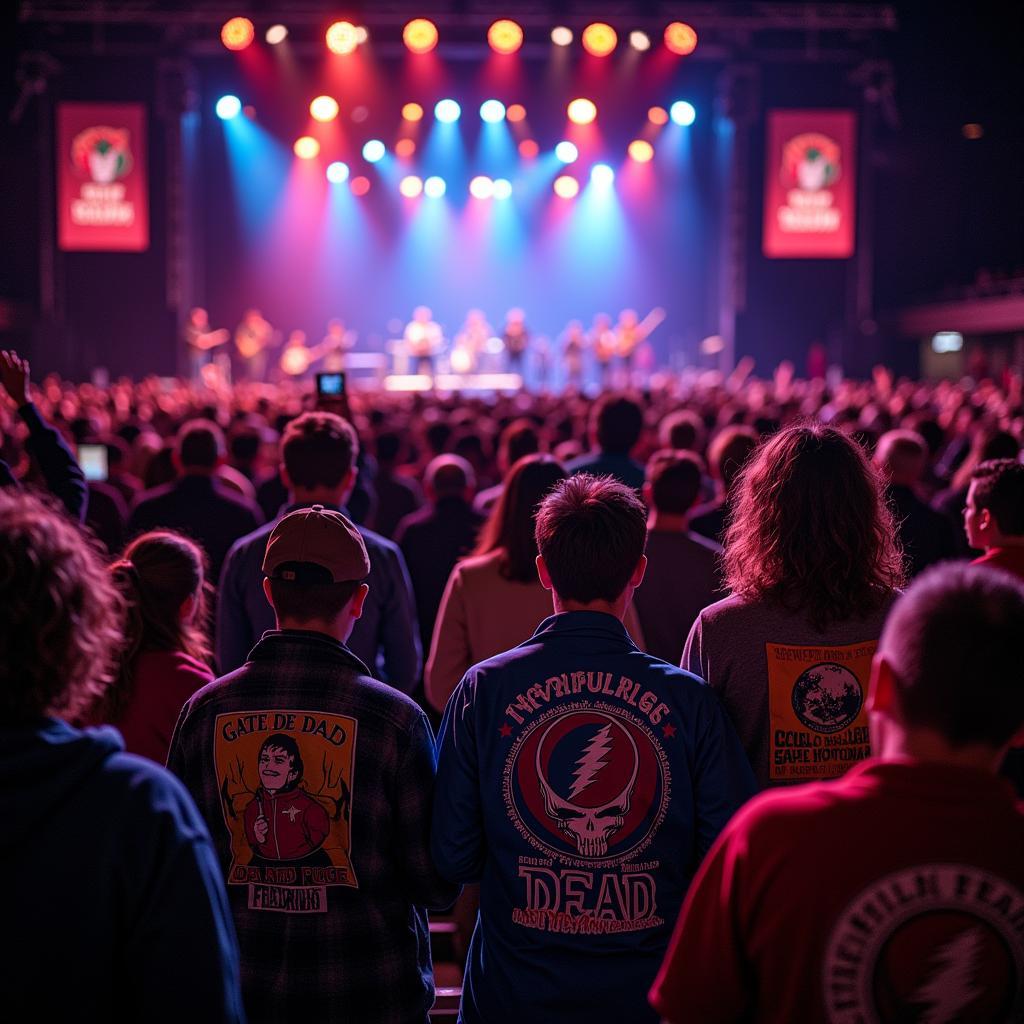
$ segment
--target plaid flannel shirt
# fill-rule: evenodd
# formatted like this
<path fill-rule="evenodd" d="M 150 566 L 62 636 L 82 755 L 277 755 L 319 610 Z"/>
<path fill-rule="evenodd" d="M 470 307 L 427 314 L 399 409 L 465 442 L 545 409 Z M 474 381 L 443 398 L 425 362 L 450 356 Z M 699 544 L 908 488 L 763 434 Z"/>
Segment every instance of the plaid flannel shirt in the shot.
<path fill-rule="evenodd" d="M 342 645 L 324 634 L 291 630 L 266 633 L 242 668 L 202 689 L 184 706 L 171 743 L 168 766 L 188 787 L 208 824 L 223 866 L 241 950 L 243 992 L 250 1021 L 425 1022 L 434 996 L 426 909 L 449 906 L 459 891 L 436 873 L 428 850 L 436 757 L 431 728 L 419 707 L 403 694 L 369 677 L 365 666 Z"/>

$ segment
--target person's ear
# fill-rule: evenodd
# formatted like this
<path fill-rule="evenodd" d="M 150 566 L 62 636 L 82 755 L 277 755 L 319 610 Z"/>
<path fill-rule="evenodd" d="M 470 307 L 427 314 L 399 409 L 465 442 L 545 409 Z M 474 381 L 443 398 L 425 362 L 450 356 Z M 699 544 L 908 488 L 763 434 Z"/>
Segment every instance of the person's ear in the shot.
<path fill-rule="evenodd" d="M 646 555 L 641 555 L 636 567 L 633 572 L 630 582 L 631 587 L 635 589 L 641 585 L 644 577 L 648 562 Z"/>
<path fill-rule="evenodd" d="M 346 474 L 341 483 L 342 493 L 348 495 L 354 488 L 357 480 L 358 472 L 357 465 L 353 465 Z"/>
<path fill-rule="evenodd" d="M 643 500 L 649 509 L 653 507 L 653 489 L 650 482 L 644 481 L 641 491 Z"/>
<path fill-rule="evenodd" d="M 891 664 L 886 656 L 882 653 L 876 653 L 872 660 L 872 664 L 866 708 L 868 712 L 881 713 L 891 717 L 896 704 L 896 693 L 895 676 Z"/>
<path fill-rule="evenodd" d="M 287 490 L 292 491 L 292 482 L 283 461 L 279 465 L 279 473 L 282 484 Z"/>
<path fill-rule="evenodd" d="M 535 561 L 539 579 L 542 586 L 545 590 L 553 591 L 553 585 L 542 555 L 537 554 Z"/>
<path fill-rule="evenodd" d="M 179 622 L 186 623 L 190 622 L 194 615 L 197 604 L 197 595 L 189 595 L 182 603 L 179 609 L 178 616 Z"/>
<path fill-rule="evenodd" d="M 269 577 L 264 577 L 262 585 L 264 594 L 269 605 L 276 611 L 273 600 L 270 579 Z"/>
<path fill-rule="evenodd" d="M 989 530 L 992 524 L 992 517 L 991 510 L 987 508 L 978 510 L 977 517 L 977 525 L 980 530 Z"/>
<path fill-rule="evenodd" d="M 354 620 L 359 619 L 362 614 L 365 600 L 369 592 L 368 584 L 362 583 L 354 594 L 349 605 L 349 616 Z"/>

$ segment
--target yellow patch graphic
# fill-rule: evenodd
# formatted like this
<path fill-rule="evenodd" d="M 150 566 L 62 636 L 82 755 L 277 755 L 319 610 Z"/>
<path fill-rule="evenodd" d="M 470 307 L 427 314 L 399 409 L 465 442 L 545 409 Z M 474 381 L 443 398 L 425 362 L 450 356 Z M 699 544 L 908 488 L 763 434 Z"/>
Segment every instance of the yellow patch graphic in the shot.
<path fill-rule="evenodd" d="M 230 834 L 232 859 L 227 879 L 230 885 L 249 885 L 249 908 L 294 913 L 326 912 L 328 886 L 359 887 L 351 859 L 352 839 L 351 828 L 357 721 L 349 717 L 302 710 L 278 709 L 217 716 L 214 754 L 224 822 Z"/>
<path fill-rule="evenodd" d="M 871 753 L 865 705 L 871 662 L 878 643 L 871 641 L 844 646 L 797 646 L 766 643 L 770 724 L 769 777 L 774 781 L 811 781 L 838 777 Z"/>

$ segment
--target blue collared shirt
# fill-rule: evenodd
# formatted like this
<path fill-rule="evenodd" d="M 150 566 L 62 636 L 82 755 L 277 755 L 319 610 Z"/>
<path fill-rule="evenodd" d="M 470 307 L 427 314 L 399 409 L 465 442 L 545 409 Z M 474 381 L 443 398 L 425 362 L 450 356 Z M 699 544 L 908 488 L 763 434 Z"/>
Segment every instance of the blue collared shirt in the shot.
<path fill-rule="evenodd" d="M 412 587 L 402 554 L 395 544 L 360 526 L 359 531 L 364 541 L 370 561 L 369 590 L 361 618 L 356 621 L 348 643 L 349 649 L 369 667 L 374 676 L 407 693 L 413 690 L 419 679 L 422 659 Z M 220 580 L 216 626 L 216 651 L 220 673 L 225 674 L 241 666 L 263 633 L 276 628 L 275 615 L 263 591 L 262 563 L 269 535 L 276 524 L 276 519 L 237 541 L 228 554 Z M 282 510 L 281 515 L 305 506 L 296 504 Z"/>
<path fill-rule="evenodd" d="M 441 729 L 438 778 L 433 817 L 432 850 L 437 868 L 452 881 L 481 881 L 481 909 L 468 957 L 461 1014 L 466 1024 L 516 1022 L 655 1021 L 646 996 L 667 947 L 686 889 L 701 859 L 734 812 L 756 790 L 753 775 L 740 744 L 715 695 L 700 678 L 639 651 L 618 619 L 598 612 L 567 612 L 547 618 L 529 641 L 470 669 L 448 702 Z"/>

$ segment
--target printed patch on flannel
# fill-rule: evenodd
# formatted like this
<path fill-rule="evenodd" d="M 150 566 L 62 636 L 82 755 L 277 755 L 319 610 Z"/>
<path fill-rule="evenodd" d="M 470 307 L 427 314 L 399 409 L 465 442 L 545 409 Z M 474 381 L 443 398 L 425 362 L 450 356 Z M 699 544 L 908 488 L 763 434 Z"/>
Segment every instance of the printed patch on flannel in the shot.
<path fill-rule="evenodd" d="M 218 715 L 216 722 L 214 753 L 224 822 L 230 835 L 232 859 L 227 878 L 229 885 L 247 885 L 249 909 L 294 913 L 326 912 L 329 886 L 359 887 L 351 859 L 352 839 L 351 826 L 357 721 L 348 717 L 303 710 L 278 709 Z"/>

